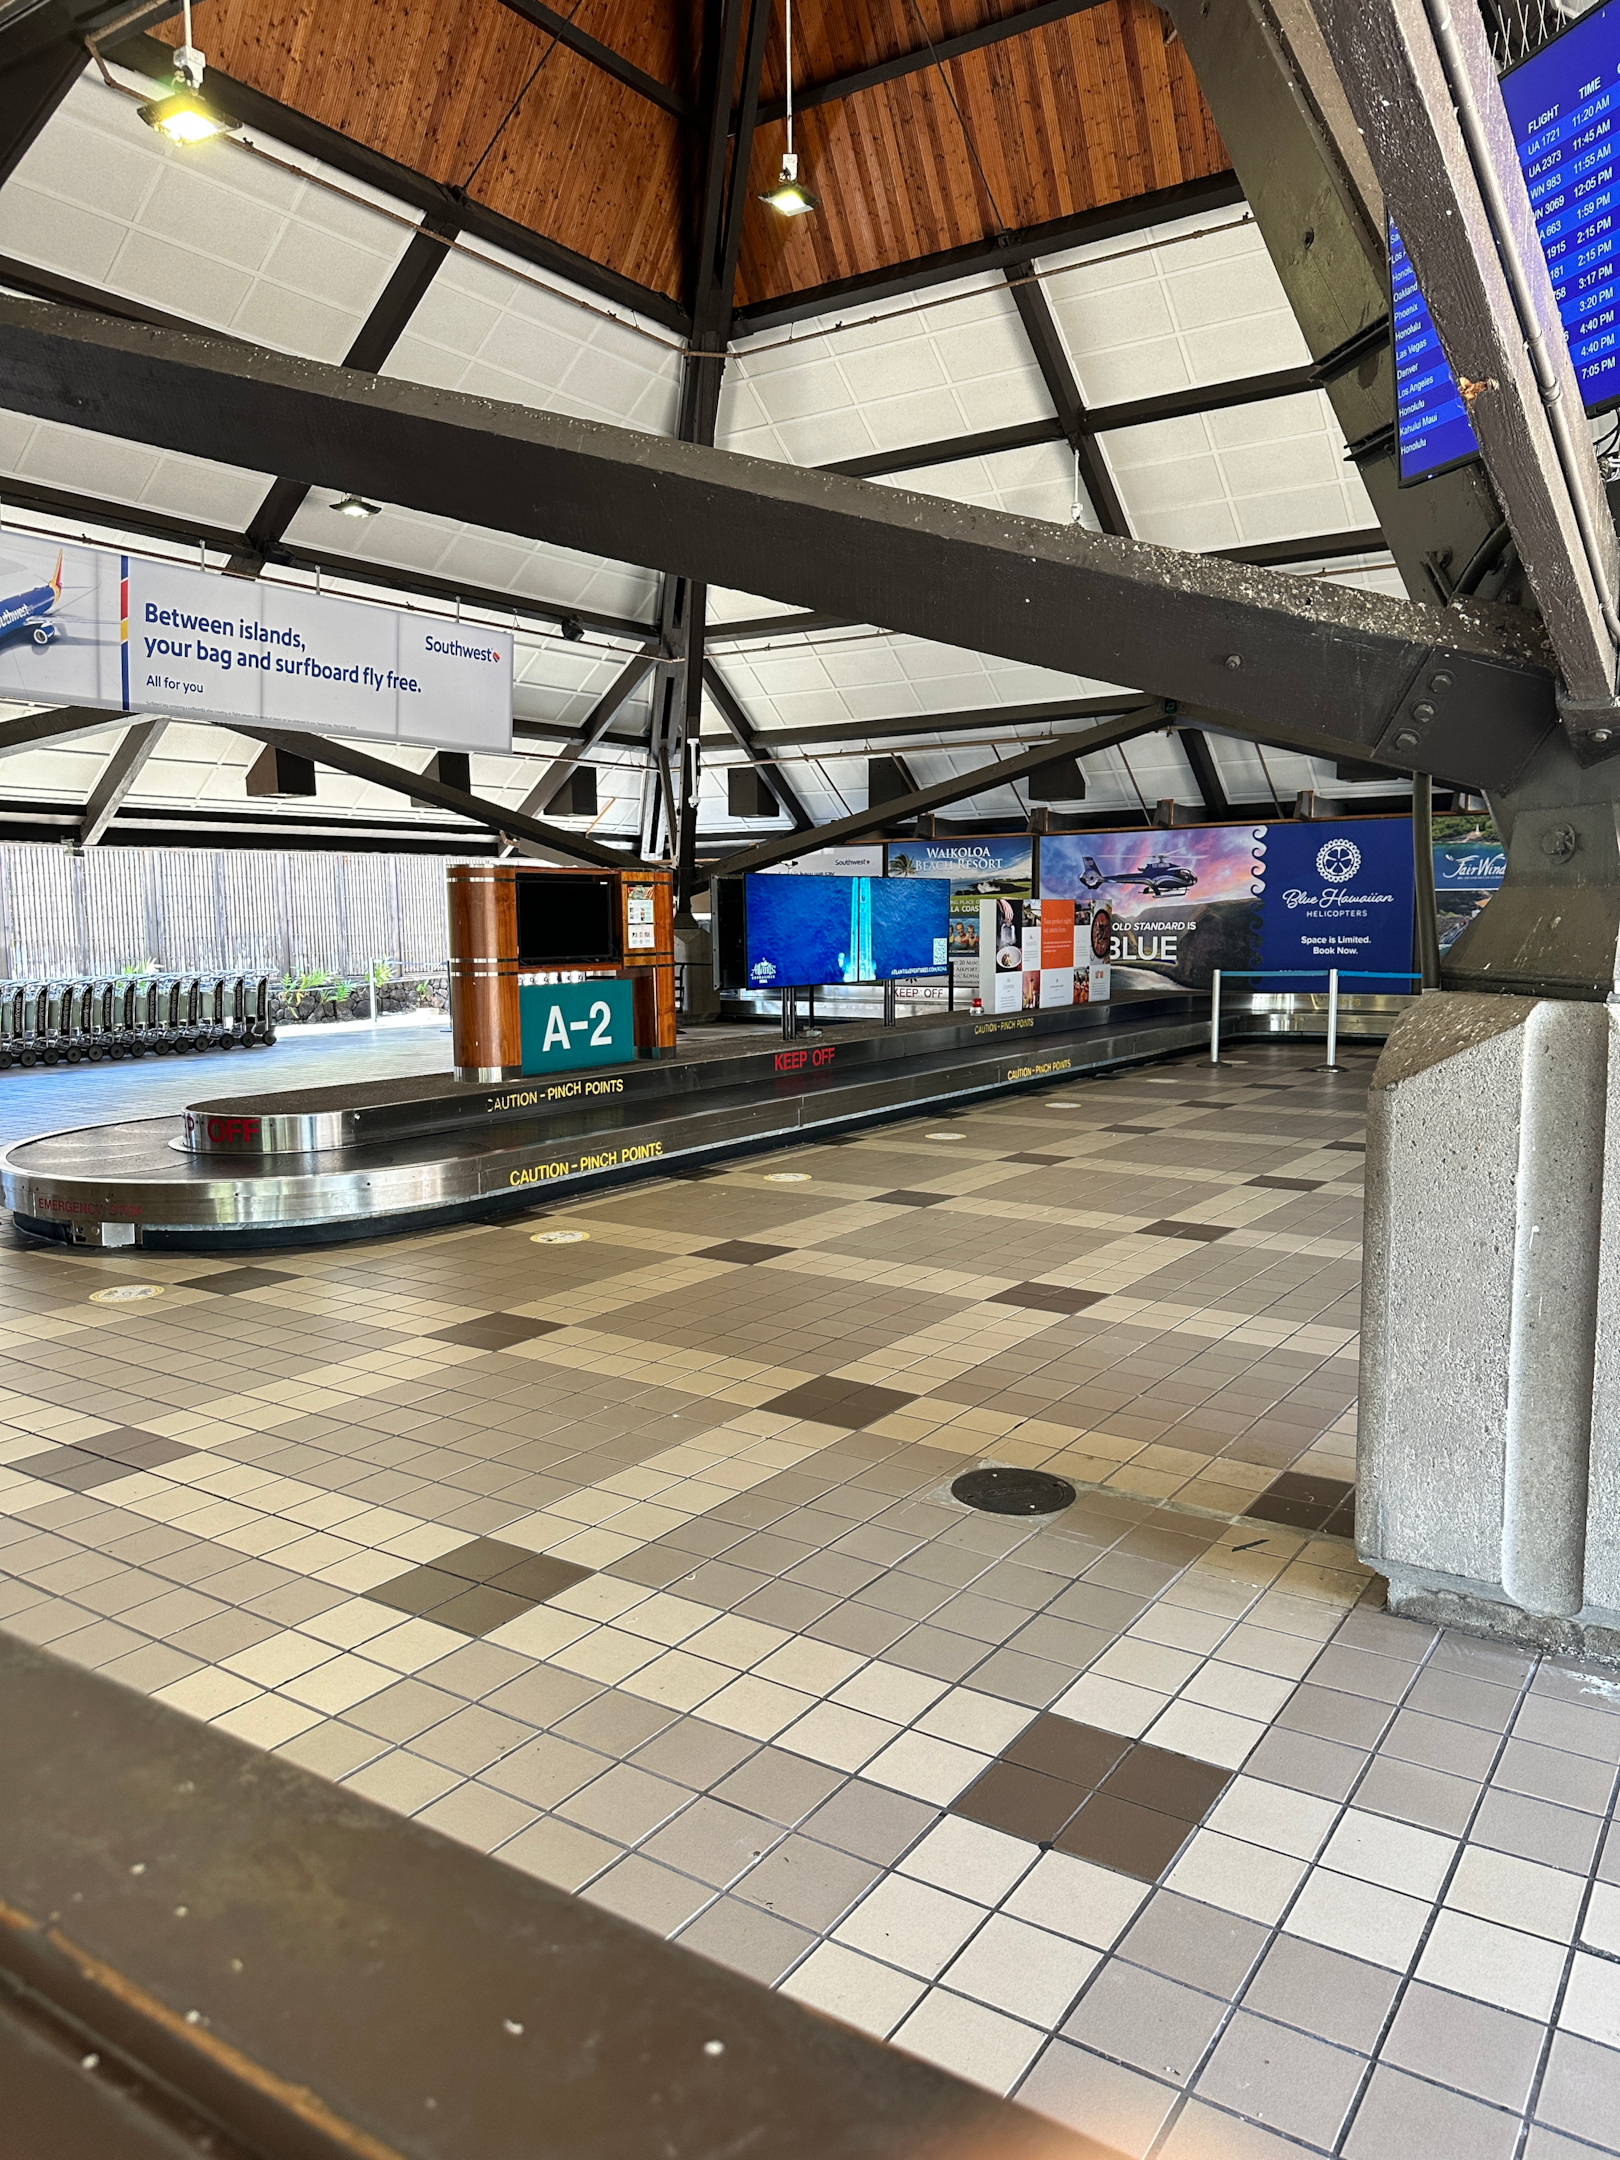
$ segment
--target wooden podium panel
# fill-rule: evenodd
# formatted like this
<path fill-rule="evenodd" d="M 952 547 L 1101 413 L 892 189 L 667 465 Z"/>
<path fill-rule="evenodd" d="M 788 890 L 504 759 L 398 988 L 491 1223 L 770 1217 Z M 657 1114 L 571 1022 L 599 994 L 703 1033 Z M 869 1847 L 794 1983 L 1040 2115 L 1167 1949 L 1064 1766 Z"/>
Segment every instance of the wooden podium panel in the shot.
<path fill-rule="evenodd" d="M 447 874 L 450 1003 L 455 1076 L 462 1080 L 491 1082 L 520 1078 L 523 1072 L 519 987 L 525 980 L 576 972 L 628 979 L 634 992 L 636 1057 L 672 1056 L 677 1042 L 671 873 L 658 870 L 570 870 L 505 862 L 496 864 L 452 865 Z M 609 878 L 616 884 L 616 956 L 551 956 L 540 962 L 519 952 L 519 881 Z"/>

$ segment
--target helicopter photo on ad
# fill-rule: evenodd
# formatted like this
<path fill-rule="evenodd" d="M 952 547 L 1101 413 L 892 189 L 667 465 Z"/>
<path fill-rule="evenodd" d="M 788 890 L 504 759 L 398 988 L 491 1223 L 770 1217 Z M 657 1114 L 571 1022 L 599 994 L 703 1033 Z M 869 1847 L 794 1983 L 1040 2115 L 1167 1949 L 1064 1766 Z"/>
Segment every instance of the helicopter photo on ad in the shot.
<path fill-rule="evenodd" d="M 1167 979 L 1183 987 L 1207 987 L 1214 969 L 1249 967 L 1266 885 L 1265 828 L 1210 826 L 1157 831 L 1104 832 L 1042 836 L 1040 852 L 1041 896 L 1071 898 L 1076 902 L 1077 923 L 1106 930 L 1106 956 L 1114 970 L 1114 988 L 1157 988 Z"/>

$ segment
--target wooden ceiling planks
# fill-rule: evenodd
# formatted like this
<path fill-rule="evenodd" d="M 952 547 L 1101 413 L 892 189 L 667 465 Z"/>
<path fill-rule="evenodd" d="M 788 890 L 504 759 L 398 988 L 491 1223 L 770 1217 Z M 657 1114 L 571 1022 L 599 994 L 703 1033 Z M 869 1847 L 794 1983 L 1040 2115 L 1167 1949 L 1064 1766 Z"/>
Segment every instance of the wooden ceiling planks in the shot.
<path fill-rule="evenodd" d="M 1166 42 L 1166 19 L 1150 0 L 1106 0 L 1071 17 L 802 114 L 795 123 L 802 173 L 823 200 L 819 213 L 789 222 L 751 204 L 739 268 L 739 303 L 776 297 L 1219 172 L 1230 164 L 1179 42 Z M 915 6 L 936 41 L 988 19 L 981 0 L 827 0 L 821 7 L 795 8 L 795 79 L 808 82 L 864 66 L 921 42 Z M 756 192 L 769 183 L 786 141 L 781 124 L 759 131 L 750 181 Z M 784 86 L 779 37 L 767 56 L 765 94 L 780 98 Z"/>
<path fill-rule="evenodd" d="M 197 0 L 195 37 L 221 72 L 448 186 L 464 186 L 483 205 L 653 289 L 681 299 L 694 162 L 693 138 L 675 119 L 494 0 Z M 574 23 L 651 74 L 691 94 L 697 75 L 695 20 L 699 5 L 647 7 L 641 0 L 580 0 Z M 504 116 L 521 95 L 520 108 L 489 149 Z M 177 23 L 157 33 L 177 43 Z"/>
<path fill-rule="evenodd" d="M 1104 0 L 1056 22 L 801 113 L 795 128 L 802 170 L 823 201 L 819 213 L 788 221 L 751 199 L 744 217 L 738 303 L 770 299 L 1221 171 L 1229 162 L 1181 48 L 1152 0 Z M 196 0 L 196 36 L 221 72 L 446 185 L 464 186 L 487 207 L 657 292 L 686 298 L 698 144 L 694 131 L 494 0 Z M 801 85 L 840 77 L 920 46 L 1021 12 L 1029 0 L 795 0 L 794 77 Z M 575 26 L 695 100 L 704 0 L 578 0 Z M 752 195 L 774 179 L 786 138 L 780 122 L 759 129 L 749 172 Z M 780 10 L 768 40 L 762 94 L 769 103 L 786 89 Z"/>

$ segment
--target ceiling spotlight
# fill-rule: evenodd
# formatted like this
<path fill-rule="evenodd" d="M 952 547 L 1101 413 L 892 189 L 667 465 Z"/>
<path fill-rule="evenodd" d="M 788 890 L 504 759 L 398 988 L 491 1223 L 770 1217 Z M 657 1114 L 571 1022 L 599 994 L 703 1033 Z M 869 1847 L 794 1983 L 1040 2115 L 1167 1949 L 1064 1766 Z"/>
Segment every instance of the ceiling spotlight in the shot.
<path fill-rule="evenodd" d="M 798 178 L 798 159 L 795 153 L 784 153 L 781 172 L 774 186 L 760 196 L 760 200 L 785 216 L 798 216 L 820 208 L 820 198 Z"/>
<path fill-rule="evenodd" d="M 562 619 L 560 626 L 561 635 L 567 642 L 578 642 L 583 640 L 585 634 L 583 626 L 578 619 L 570 616 Z"/>
<path fill-rule="evenodd" d="M 183 42 L 174 51 L 174 91 L 169 96 L 138 106 L 138 116 L 148 125 L 178 146 L 189 147 L 237 129 L 241 123 L 219 112 L 200 94 L 206 64 L 205 55 L 192 44 L 190 0 L 185 1 Z"/>
<path fill-rule="evenodd" d="M 241 123 L 222 115 L 198 93 L 190 89 L 182 89 L 163 99 L 139 105 L 138 117 L 177 146 L 189 147 L 235 130 Z"/>
<path fill-rule="evenodd" d="M 796 217 L 820 208 L 820 198 L 798 178 L 798 159 L 793 147 L 793 73 L 792 0 L 785 0 L 785 23 L 784 46 L 786 65 L 786 94 L 785 103 L 786 143 L 780 175 L 774 186 L 760 196 L 760 200 L 783 216 Z"/>
<path fill-rule="evenodd" d="M 353 519 L 364 520 L 380 514 L 381 506 L 352 493 L 333 502 L 330 507 L 339 513 Z"/>

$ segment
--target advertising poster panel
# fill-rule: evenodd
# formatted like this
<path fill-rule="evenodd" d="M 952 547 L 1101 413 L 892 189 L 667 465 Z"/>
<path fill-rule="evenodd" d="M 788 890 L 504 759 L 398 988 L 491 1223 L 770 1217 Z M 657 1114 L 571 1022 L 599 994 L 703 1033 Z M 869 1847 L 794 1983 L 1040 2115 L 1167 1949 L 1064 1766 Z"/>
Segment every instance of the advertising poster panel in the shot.
<path fill-rule="evenodd" d="M 456 625 L 444 619 L 102 551 L 0 534 L 0 700 L 103 707 L 112 712 L 254 721 L 360 738 L 494 752 L 510 751 L 513 642 L 509 632 Z"/>
<path fill-rule="evenodd" d="M 1149 831 L 1043 836 L 1040 855 L 1040 894 L 1072 898 L 1097 957 L 1111 959 L 1117 987 L 1149 988 L 1167 980 L 1186 988 L 1208 988 L 1214 970 L 1410 970 L 1414 897 L 1410 820 L 1394 818 L 1325 823 L 1211 826 Z M 1308 990 L 1309 985 L 1256 978 L 1254 987 Z"/>
<path fill-rule="evenodd" d="M 1168 980 L 1184 987 L 1207 987 L 1214 969 L 1253 966 L 1257 910 L 1265 888 L 1265 828 L 1220 826 L 1043 836 L 1040 845 L 1040 895 L 1075 901 L 1078 934 L 1096 960 L 1112 963 L 1116 988 L 1152 988 Z"/>
<path fill-rule="evenodd" d="M 1259 964 L 1289 971 L 1338 970 L 1357 974 L 1386 973 L 1386 979 L 1353 983 L 1352 994 L 1385 995 L 1409 992 L 1413 950 L 1415 887 L 1410 819 L 1361 819 L 1340 825 L 1284 822 L 1267 830 Z M 1259 979 L 1256 989 L 1310 990 L 1311 984 Z"/>
<path fill-rule="evenodd" d="M 1077 928 L 1077 907 L 1072 900 L 1004 896 L 979 899 L 979 942 L 981 977 L 978 992 L 984 1010 L 998 1012 L 1062 1008 L 1084 1003 L 1106 1001 L 1110 995 L 1110 969 L 1093 961 L 1087 930 Z"/>
<path fill-rule="evenodd" d="M 1437 922 L 1440 951 L 1445 952 L 1492 897 L 1505 876 L 1506 852 L 1489 821 L 1453 817 L 1436 819 L 1433 855 Z"/>
<path fill-rule="evenodd" d="M 950 840 L 922 840 L 889 845 L 887 871 L 889 879 L 921 878 L 948 881 L 950 900 L 949 950 L 957 993 L 968 1000 L 991 979 L 988 968 L 980 975 L 980 900 L 991 893 L 1026 899 L 1033 891 L 1033 841 L 1028 835 Z M 988 1010 L 992 1000 L 987 992 L 983 1000 Z"/>

